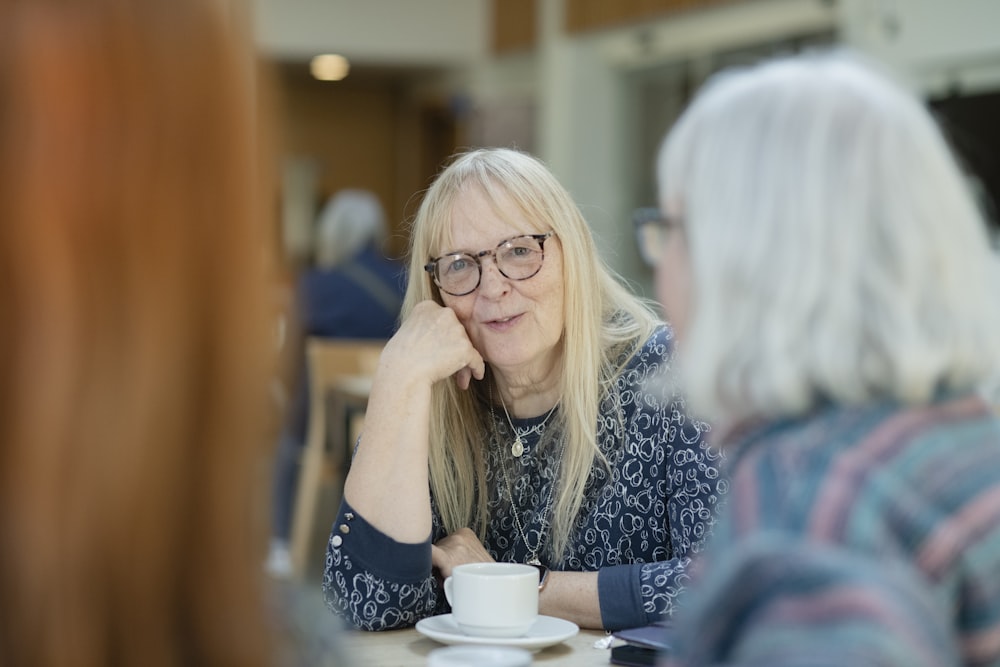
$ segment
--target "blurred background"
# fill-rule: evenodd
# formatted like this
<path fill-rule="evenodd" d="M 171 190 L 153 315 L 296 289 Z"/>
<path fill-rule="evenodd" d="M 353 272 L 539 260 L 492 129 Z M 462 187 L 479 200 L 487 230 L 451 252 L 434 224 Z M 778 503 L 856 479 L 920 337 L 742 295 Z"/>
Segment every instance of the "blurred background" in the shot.
<path fill-rule="evenodd" d="M 406 249 L 406 223 L 433 175 L 456 149 L 485 145 L 512 146 L 532 152 L 545 160 L 578 200 L 610 265 L 634 283 L 637 291 L 651 296 L 650 280 L 633 247 L 629 215 L 633 207 L 656 204 L 652 161 L 660 140 L 699 84 L 718 68 L 775 54 L 834 44 L 848 45 L 883 59 L 934 105 L 960 153 L 996 234 L 997 216 L 992 201 L 1000 201 L 1000 16 L 1000 1 L 988 0 L 254 0 L 259 50 L 277 74 L 281 144 L 279 228 L 290 269 L 309 262 L 315 217 L 323 201 L 342 188 L 364 188 L 378 195 L 386 210 L 391 233 L 386 252 L 399 257 Z"/>

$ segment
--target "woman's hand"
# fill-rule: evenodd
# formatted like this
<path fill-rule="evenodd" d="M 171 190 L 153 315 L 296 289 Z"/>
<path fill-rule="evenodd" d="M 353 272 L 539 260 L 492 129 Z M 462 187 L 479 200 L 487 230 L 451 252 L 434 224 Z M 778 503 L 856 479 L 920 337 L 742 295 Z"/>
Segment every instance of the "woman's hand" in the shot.
<path fill-rule="evenodd" d="M 380 371 L 384 369 L 388 376 L 398 381 L 407 374 L 416 374 L 432 383 L 454 375 L 460 387 L 465 390 L 469 387 L 472 378 L 483 379 L 485 371 L 485 361 L 472 344 L 464 328 L 453 311 L 429 300 L 417 304 L 409 316 L 385 347 L 380 360 Z"/>
<path fill-rule="evenodd" d="M 432 546 L 432 565 L 438 572 L 442 579 L 451 576 L 452 569 L 456 566 L 467 563 L 491 562 L 495 561 L 486 550 L 479 540 L 474 531 L 468 528 L 464 528 L 440 540 Z"/>

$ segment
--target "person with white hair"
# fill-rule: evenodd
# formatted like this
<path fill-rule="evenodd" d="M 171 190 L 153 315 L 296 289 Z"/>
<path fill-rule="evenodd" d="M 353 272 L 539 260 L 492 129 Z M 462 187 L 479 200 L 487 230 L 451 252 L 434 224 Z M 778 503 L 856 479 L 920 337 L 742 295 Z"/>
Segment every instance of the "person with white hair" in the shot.
<path fill-rule="evenodd" d="M 791 57 L 719 74 L 706 86 L 671 130 L 661 149 L 658 171 L 662 217 L 639 228 L 640 249 L 656 271 L 657 292 L 677 333 L 682 382 L 694 411 L 717 424 L 731 479 L 731 500 L 704 552 L 674 628 L 672 665 L 924 665 L 1000 665 L 1000 421 L 977 391 L 1000 366 L 1000 300 L 997 296 L 997 259 L 989 245 L 984 222 L 933 118 L 914 95 L 859 57 L 840 52 Z"/>
<path fill-rule="evenodd" d="M 316 222 L 313 265 L 299 275 L 291 337 L 296 359 L 296 372 L 286 420 L 277 449 L 273 488 L 273 535 L 266 568 L 269 573 L 280 578 L 292 574 L 289 546 L 293 504 L 302 449 L 305 442 L 308 419 L 308 382 L 303 340 L 309 336 L 332 338 L 387 340 L 397 327 L 406 277 L 402 262 L 386 256 L 383 249 L 388 233 L 385 211 L 377 195 L 367 190 L 349 188 L 338 191 L 325 204 Z"/>
<path fill-rule="evenodd" d="M 388 236 L 385 212 L 377 196 L 370 191 L 358 189 L 343 189 L 331 196 L 318 217 L 315 236 L 314 267 L 303 272 L 299 287 L 299 310 L 304 331 L 310 335 L 342 338 L 385 339 L 390 337 L 396 328 L 405 287 L 404 271 L 401 263 L 384 255 L 383 246 Z"/>

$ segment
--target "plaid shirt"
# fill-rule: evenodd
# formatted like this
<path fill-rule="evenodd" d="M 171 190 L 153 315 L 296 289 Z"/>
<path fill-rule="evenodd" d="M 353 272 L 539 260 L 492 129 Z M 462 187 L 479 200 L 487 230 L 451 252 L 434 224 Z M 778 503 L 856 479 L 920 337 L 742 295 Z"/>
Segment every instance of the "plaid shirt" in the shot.
<path fill-rule="evenodd" d="M 727 448 L 732 472 L 730 501 L 698 566 L 691 592 L 680 608 L 672 665 L 848 666 L 895 665 L 938 667 L 949 665 L 1000 665 L 1000 420 L 980 398 L 971 395 L 944 398 L 927 407 L 907 408 L 887 404 L 852 408 L 828 406 L 807 417 L 755 427 Z"/>

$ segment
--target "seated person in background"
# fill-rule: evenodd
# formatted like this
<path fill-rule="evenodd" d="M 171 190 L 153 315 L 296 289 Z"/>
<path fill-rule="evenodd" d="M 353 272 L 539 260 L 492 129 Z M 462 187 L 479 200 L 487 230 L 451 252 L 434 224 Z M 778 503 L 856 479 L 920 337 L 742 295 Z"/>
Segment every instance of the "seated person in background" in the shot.
<path fill-rule="evenodd" d="M 309 336 L 352 339 L 388 339 L 397 328 L 405 282 L 405 270 L 401 263 L 386 257 L 381 249 L 388 233 L 384 209 L 375 195 L 365 190 L 345 189 L 331 197 L 321 212 L 316 225 L 314 266 L 304 270 L 299 278 L 295 306 L 290 327 L 295 370 L 288 412 L 277 450 L 274 477 L 272 544 L 266 569 L 272 574 L 281 577 L 291 574 L 289 539 L 301 454 L 306 438 L 309 402 L 308 377 L 305 359 L 305 339 Z"/>
<path fill-rule="evenodd" d="M 336 338 L 387 339 L 396 331 L 405 285 L 405 271 L 401 263 L 385 256 L 383 249 L 388 233 L 384 210 L 375 194 L 364 190 L 344 189 L 332 196 L 321 212 L 316 227 L 314 266 L 303 271 L 298 284 L 298 315 L 303 334 Z"/>
<path fill-rule="evenodd" d="M 1000 301 L 997 297 L 997 260 L 988 246 L 985 227 L 936 123 L 917 99 L 875 69 L 844 53 L 784 59 L 719 75 L 701 92 L 664 141 L 658 166 L 663 221 L 640 230 L 643 250 L 657 267 L 657 291 L 678 333 L 678 361 L 693 410 L 712 419 L 726 451 L 731 500 L 722 514 L 675 619 L 675 665 L 869 665 L 930 666 L 1000 664 L 1000 422 L 976 391 L 1000 365 Z"/>
<path fill-rule="evenodd" d="M 67 667 L 219 665 L 264 666 L 296 659 L 297 646 L 276 641 L 257 557 L 266 547 L 267 525 L 248 510 L 259 502 L 259 463 L 269 453 L 272 434 L 267 387 L 276 365 L 270 326 L 268 255 L 270 234 L 259 214 L 272 206 L 253 195 L 263 192 L 255 159 L 269 132 L 258 124 L 257 96 L 266 82 L 253 77 L 254 47 L 237 4 L 199 0 L 33 0 L 0 3 L 0 390 L 0 610 L 0 665 Z"/>
<path fill-rule="evenodd" d="M 718 476 L 719 454 L 705 443 L 706 424 L 688 417 L 669 380 L 673 334 L 644 303 L 621 285 L 599 258 L 591 232 L 572 198 L 540 161 L 517 151 L 492 148 L 462 155 L 441 173 L 424 198 L 413 225 L 409 283 L 401 327 L 384 349 L 373 383 L 365 425 L 345 484 L 345 497 L 329 541 L 324 586 L 329 606 L 358 627 L 375 630 L 405 626 L 448 609 L 439 581 L 460 563 L 488 561 L 531 563 L 543 568 L 540 613 L 569 619 L 589 628 L 641 626 L 672 612 L 690 559 L 708 532 L 726 484 Z"/>

